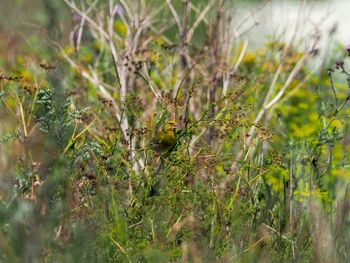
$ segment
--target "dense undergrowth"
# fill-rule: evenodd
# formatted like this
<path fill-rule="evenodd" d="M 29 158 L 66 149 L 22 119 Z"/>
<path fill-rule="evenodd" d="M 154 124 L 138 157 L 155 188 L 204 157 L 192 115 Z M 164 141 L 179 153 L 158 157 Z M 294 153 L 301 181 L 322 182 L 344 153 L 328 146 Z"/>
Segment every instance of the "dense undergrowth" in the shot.
<path fill-rule="evenodd" d="M 349 113 L 349 74 L 347 70 L 348 51 L 344 48 L 324 57 L 318 53 L 318 38 L 314 36 L 300 40 L 295 37 L 288 42 L 270 38 L 265 45 L 251 50 L 239 32 L 245 32 L 230 15 L 231 7 L 222 0 L 194 4 L 186 0 L 175 7 L 169 0 L 158 6 L 144 1 L 133 1 L 81 3 L 64 0 L 72 12 L 73 20 L 69 43 L 33 36 L 21 47 L 25 52 L 10 62 L 3 60 L 0 78 L 0 180 L 0 262 L 346 262 L 350 257 L 349 208 L 350 153 Z M 159 154 L 152 150 L 151 142 L 157 132 L 167 120 L 176 120 L 179 126 L 177 144 L 167 152 Z"/>

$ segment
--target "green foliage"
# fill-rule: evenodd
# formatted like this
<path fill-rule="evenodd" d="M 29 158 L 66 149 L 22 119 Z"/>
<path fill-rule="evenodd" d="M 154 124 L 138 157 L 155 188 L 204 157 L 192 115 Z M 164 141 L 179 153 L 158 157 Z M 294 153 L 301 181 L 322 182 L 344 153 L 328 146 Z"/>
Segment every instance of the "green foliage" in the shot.
<path fill-rule="evenodd" d="M 89 18 L 76 17 L 73 25 L 70 45 L 60 39 L 59 18 L 65 11 L 49 1 L 43 1 L 44 25 L 55 29 L 49 33 L 51 47 L 39 36 L 30 37 L 15 60 L 0 64 L 8 65 L 0 73 L 0 262 L 256 262 L 266 258 L 273 262 L 347 261 L 350 223 L 349 202 L 350 159 L 349 120 L 349 75 L 346 64 L 326 65 L 331 69 L 311 72 L 312 52 L 293 43 L 272 40 L 252 51 L 238 39 L 229 40 L 225 34 L 231 25 L 229 4 L 214 1 L 205 14 L 185 6 L 187 1 L 159 9 L 152 0 L 116 6 L 118 12 L 112 18 L 107 1 L 101 1 L 87 10 L 88 5 L 66 1 L 75 15 L 84 9 Z M 176 144 L 166 152 L 158 153 L 152 150 L 152 139 L 168 120 L 177 120 Z M 204 10 L 210 1 L 190 1 L 195 7 Z M 172 16 L 176 10 L 185 26 L 177 28 L 177 21 Z M 191 40 L 188 30 L 198 21 Z M 333 55 L 348 60 L 343 50 Z M 166 15 L 167 20 L 157 19 Z"/>

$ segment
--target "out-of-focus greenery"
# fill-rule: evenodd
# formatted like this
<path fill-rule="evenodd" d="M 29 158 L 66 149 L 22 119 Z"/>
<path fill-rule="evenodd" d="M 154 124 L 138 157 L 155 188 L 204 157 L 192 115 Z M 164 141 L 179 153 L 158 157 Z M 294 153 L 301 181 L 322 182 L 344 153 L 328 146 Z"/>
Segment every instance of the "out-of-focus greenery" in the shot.
<path fill-rule="evenodd" d="M 94 1 L 77 1 L 69 7 L 64 1 L 15 1 L 14 5 L 0 3 L 14 24 L 8 23 L 1 17 L 0 34 L 0 62 L 0 262 L 347 262 L 350 258 L 348 249 L 350 245 L 349 183 L 350 175 L 349 91 L 348 52 L 342 47 L 329 54 L 319 71 L 307 64 L 319 55 L 317 49 L 306 49 L 299 45 L 274 39 L 266 41 L 266 45 L 251 49 L 238 37 L 229 42 L 232 18 L 224 12 L 230 10 L 229 2 L 220 10 L 219 1 L 191 1 L 194 7 L 188 11 L 188 24 L 193 25 L 208 3 L 212 4 L 194 32 L 191 41 L 185 42 L 166 0 L 159 5 L 152 1 L 121 1 L 110 6 L 108 1 L 100 1 L 86 12 L 89 18 L 83 23 L 75 8 L 86 11 Z M 178 122 L 177 144 L 164 154 L 152 151 L 152 139 L 166 121 L 174 119 Z M 181 23 L 187 19 L 183 11 L 186 1 L 173 1 Z M 23 7 L 15 14 L 12 8 L 17 5 Z M 118 9 L 111 20 L 110 12 Z M 81 42 L 77 41 L 80 27 Z M 275 97 L 276 103 L 269 105 Z"/>

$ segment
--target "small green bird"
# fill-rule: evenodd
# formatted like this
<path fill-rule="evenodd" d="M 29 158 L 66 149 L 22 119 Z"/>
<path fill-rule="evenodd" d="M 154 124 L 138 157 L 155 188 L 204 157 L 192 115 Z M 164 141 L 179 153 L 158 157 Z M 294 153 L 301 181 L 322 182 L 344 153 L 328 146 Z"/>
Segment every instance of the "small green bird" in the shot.
<path fill-rule="evenodd" d="M 153 149 L 158 152 L 164 152 L 170 150 L 175 144 L 177 140 L 176 135 L 176 128 L 178 127 L 175 121 L 171 120 L 173 121 L 167 121 L 163 127 L 163 129 L 157 134 L 156 135 L 152 142 Z"/>

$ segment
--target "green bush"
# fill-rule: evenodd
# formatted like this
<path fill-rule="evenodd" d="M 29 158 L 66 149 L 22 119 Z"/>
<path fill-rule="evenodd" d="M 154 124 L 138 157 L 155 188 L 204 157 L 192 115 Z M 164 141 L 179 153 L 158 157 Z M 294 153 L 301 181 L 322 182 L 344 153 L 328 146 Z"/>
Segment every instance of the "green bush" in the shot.
<path fill-rule="evenodd" d="M 346 262 L 349 258 L 347 249 L 349 242 L 349 104 L 349 74 L 347 70 L 347 50 L 336 50 L 330 64 L 323 60 L 320 70 L 311 63 L 318 57 L 317 50 L 304 48 L 295 41 L 287 42 L 272 40 L 253 50 L 238 36 L 230 33 L 235 25 L 231 15 L 231 6 L 222 0 L 196 4 L 186 0 L 175 6 L 165 0 L 161 5 L 148 1 L 122 1 L 114 7 L 105 1 L 84 4 L 66 0 L 72 12 L 71 44 L 59 38 L 65 31 L 60 29 L 57 16 L 65 12 L 58 6 L 51 6 L 47 0 L 43 6 L 48 14 L 60 10 L 45 25 L 54 29 L 47 42 L 39 37 L 32 37 L 26 41 L 33 49 L 21 45 L 22 53 L 11 63 L 7 62 L 0 76 L 0 180 L 0 262 L 289 262 Z M 160 153 L 152 150 L 152 140 L 167 120 L 177 120 L 177 142 L 170 150 Z M 337 56 L 346 61 L 333 62 Z"/>

